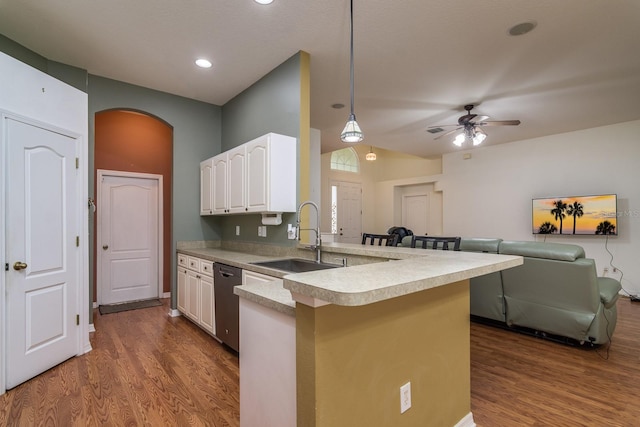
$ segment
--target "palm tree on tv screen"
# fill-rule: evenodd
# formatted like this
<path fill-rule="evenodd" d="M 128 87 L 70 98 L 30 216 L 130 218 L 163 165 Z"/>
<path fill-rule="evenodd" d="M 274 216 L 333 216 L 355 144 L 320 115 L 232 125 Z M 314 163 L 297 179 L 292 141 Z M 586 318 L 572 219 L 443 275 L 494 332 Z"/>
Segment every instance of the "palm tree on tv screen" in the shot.
<path fill-rule="evenodd" d="M 538 232 L 540 234 L 552 234 L 556 232 L 557 231 L 557 227 L 553 224 L 548 221 L 540 225 Z"/>
<path fill-rule="evenodd" d="M 567 207 L 567 215 L 569 216 L 573 216 L 573 233 L 575 236 L 576 232 L 576 219 L 579 217 L 583 216 L 584 212 L 583 206 L 580 202 L 576 201 L 575 200 L 572 204 Z"/>
<path fill-rule="evenodd" d="M 562 234 L 563 226 L 563 220 L 566 216 L 567 205 L 563 200 L 558 200 L 553 202 L 554 208 L 550 212 L 555 218 L 555 219 L 560 221 L 559 234 Z"/>
<path fill-rule="evenodd" d="M 615 232 L 615 225 L 614 225 L 610 222 L 606 220 L 600 223 L 599 223 L 596 229 L 595 234 L 610 235 L 614 234 Z"/>

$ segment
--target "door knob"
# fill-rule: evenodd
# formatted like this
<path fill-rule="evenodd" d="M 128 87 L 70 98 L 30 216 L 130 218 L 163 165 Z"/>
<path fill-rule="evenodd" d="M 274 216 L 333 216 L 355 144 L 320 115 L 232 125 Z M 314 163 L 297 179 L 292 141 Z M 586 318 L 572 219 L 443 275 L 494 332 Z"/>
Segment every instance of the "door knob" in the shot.
<path fill-rule="evenodd" d="M 108 245 L 104 245 L 102 246 L 103 250 L 107 250 L 109 246 Z"/>
<path fill-rule="evenodd" d="M 18 270 L 16 271 L 22 270 L 27 268 L 27 264 L 23 262 L 18 262 L 20 261 L 16 262 L 15 262 L 13 266 L 14 270 Z"/>

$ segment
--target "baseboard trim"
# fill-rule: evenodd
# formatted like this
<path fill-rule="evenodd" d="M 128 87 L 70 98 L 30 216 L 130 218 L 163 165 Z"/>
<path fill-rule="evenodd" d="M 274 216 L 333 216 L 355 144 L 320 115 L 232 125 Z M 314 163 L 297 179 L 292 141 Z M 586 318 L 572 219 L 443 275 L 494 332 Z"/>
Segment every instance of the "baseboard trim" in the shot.
<path fill-rule="evenodd" d="M 164 292 L 161 298 L 170 298 L 171 296 L 171 292 Z"/>
<path fill-rule="evenodd" d="M 181 314 L 179 310 L 175 309 L 170 309 L 169 313 L 168 313 L 170 317 L 177 317 L 181 316 Z"/>
<path fill-rule="evenodd" d="M 476 425 L 474 421 L 473 416 L 471 412 L 469 412 L 466 416 L 461 419 L 454 427 L 476 427 Z"/>
<path fill-rule="evenodd" d="M 90 333 L 95 332 L 96 332 L 96 330 L 94 324 L 95 323 L 90 323 L 88 329 Z"/>

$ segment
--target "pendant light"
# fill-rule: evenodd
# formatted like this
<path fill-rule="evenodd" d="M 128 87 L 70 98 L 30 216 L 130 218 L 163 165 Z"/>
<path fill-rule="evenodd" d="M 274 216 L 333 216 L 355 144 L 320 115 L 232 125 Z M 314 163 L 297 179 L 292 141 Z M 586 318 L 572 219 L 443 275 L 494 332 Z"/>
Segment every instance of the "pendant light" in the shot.
<path fill-rule="evenodd" d="M 372 145 L 370 148 L 370 152 L 366 154 L 365 159 L 368 161 L 375 161 L 377 157 L 375 153 L 372 150 Z"/>
<path fill-rule="evenodd" d="M 353 33 L 353 0 L 350 0 L 350 86 L 351 108 L 348 120 L 341 135 L 342 142 L 347 143 L 357 143 L 363 141 L 363 134 L 356 120 L 354 109 L 354 62 Z"/>

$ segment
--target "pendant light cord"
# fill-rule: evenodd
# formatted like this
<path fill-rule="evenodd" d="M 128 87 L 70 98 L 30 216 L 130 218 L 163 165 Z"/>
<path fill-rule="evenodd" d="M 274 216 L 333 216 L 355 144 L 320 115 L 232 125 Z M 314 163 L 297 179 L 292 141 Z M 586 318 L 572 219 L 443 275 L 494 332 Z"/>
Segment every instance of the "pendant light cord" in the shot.
<path fill-rule="evenodd" d="M 354 58 L 353 35 L 353 0 L 350 0 L 350 89 L 351 105 L 351 109 L 350 113 L 353 118 L 354 115 Z"/>

